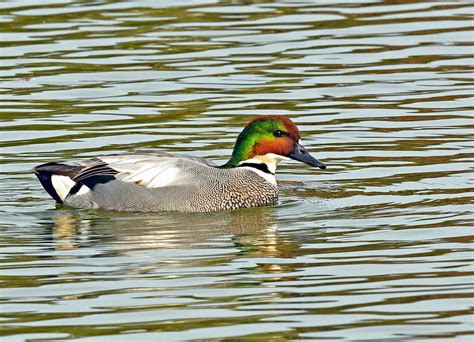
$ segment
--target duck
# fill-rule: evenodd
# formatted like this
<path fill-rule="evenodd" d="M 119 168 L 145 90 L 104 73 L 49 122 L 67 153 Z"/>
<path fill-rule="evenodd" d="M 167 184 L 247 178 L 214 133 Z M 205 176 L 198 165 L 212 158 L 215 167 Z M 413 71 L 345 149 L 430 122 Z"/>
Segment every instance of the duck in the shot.
<path fill-rule="evenodd" d="M 201 212 L 224 211 L 255 207 L 276 205 L 278 201 L 278 188 L 275 175 L 278 162 L 285 160 L 294 160 L 325 170 L 326 165 L 311 155 L 303 146 L 298 128 L 288 117 L 281 115 L 261 115 L 248 122 L 238 136 L 230 159 L 222 166 L 204 158 L 182 154 L 170 153 L 152 149 L 144 149 L 123 153 L 98 156 L 79 163 L 63 162 L 50 162 L 36 166 L 32 170 L 45 190 L 58 204 L 83 209 L 97 209 L 132 212 Z"/>

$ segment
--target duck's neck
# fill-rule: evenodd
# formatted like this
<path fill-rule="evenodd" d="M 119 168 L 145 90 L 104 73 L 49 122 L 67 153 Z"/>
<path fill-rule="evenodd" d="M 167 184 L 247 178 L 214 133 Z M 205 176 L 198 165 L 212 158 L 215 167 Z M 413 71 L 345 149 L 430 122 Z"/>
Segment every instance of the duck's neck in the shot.
<path fill-rule="evenodd" d="M 275 175 L 277 166 L 280 161 L 288 158 L 282 156 L 271 153 L 266 153 L 268 154 L 255 156 L 249 159 L 243 161 L 238 165 L 241 167 L 247 167 L 256 173 L 270 183 L 276 186 L 277 183 Z"/>
<path fill-rule="evenodd" d="M 271 153 L 266 153 L 268 154 L 255 156 L 253 157 L 242 161 L 237 165 L 240 166 L 247 164 L 256 164 L 265 166 L 269 173 L 275 174 L 278 163 L 282 160 L 287 159 L 287 158 L 282 156 Z"/>
<path fill-rule="evenodd" d="M 288 158 L 278 155 L 271 153 L 267 153 L 269 154 L 254 156 L 250 158 L 238 161 L 237 162 L 230 160 L 223 166 L 224 168 L 239 167 L 247 167 L 261 176 L 271 183 L 276 184 L 275 174 L 277 166 L 280 161 Z"/>

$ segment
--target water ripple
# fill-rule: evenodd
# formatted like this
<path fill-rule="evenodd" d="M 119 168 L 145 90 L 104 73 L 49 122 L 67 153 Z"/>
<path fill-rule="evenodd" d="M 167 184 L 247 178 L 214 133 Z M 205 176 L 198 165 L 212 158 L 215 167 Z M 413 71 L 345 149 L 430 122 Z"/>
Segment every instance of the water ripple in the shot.
<path fill-rule="evenodd" d="M 32 0 L 0 3 L 0 69 L 2 74 L 0 156 L 2 161 L 0 188 L 0 301 L 2 328 L 0 335 L 4 340 L 77 339 L 94 341 L 119 334 L 142 340 L 169 340 L 233 338 L 383 340 L 467 339 L 472 332 L 472 178 L 472 37 L 472 4 L 468 1 L 395 2 L 378 0 L 273 2 L 245 1 L 108 1 Z M 330 167 L 323 171 L 287 162 L 278 169 L 282 203 L 274 207 L 211 214 L 140 214 L 85 211 L 55 207 L 29 170 L 40 162 L 65 159 L 78 160 L 96 155 L 147 147 L 190 153 L 224 163 L 243 124 L 256 114 L 287 114 L 300 126 L 305 146 Z"/>

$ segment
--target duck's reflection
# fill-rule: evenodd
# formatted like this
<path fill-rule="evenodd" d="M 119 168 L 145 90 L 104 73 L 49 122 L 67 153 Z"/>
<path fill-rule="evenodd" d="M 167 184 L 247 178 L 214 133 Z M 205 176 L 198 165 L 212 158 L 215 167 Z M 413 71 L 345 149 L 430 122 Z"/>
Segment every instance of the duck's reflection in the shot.
<path fill-rule="evenodd" d="M 276 208 L 268 207 L 227 212 L 209 213 L 176 213 L 142 214 L 118 213 L 94 211 L 81 211 L 69 209 L 63 209 L 54 217 L 51 234 L 56 251 L 91 246 L 107 246 L 107 250 L 123 255 L 146 249 L 189 249 L 229 247 L 237 248 L 239 253 L 250 254 L 255 257 L 264 256 L 289 257 L 288 252 L 298 248 L 291 242 L 285 241 L 279 238 L 275 214 Z"/>
<path fill-rule="evenodd" d="M 56 249 L 61 250 L 65 250 L 75 248 L 77 247 L 77 233 L 78 229 L 77 224 L 77 218 L 72 215 L 66 214 L 60 214 L 54 218 L 54 224 L 52 230 L 52 237 L 55 244 Z"/>

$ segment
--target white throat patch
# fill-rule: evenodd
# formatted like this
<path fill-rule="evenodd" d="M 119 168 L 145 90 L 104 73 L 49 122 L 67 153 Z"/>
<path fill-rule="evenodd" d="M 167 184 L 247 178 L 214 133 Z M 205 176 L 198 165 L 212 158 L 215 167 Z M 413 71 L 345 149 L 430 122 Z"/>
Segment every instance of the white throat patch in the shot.
<path fill-rule="evenodd" d="M 277 164 L 282 160 L 288 160 L 289 158 L 279 155 L 271 153 L 267 154 L 253 157 L 253 158 L 242 161 L 239 165 L 246 163 L 262 164 L 266 165 L 271 174 L 258 169 L 253 167 L 247 167 L 255 172 L 266 180 L 272 184 L 277 185 L 275 175 Z"/>

